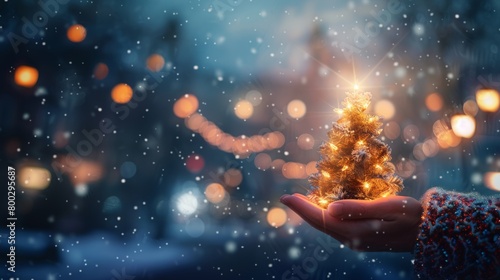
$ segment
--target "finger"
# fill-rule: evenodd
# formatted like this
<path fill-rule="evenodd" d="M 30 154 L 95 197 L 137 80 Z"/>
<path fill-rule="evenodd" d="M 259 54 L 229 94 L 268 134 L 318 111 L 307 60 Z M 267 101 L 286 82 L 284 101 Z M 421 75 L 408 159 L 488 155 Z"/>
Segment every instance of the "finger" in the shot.
<path fill-rule="evenodd" d="M 309 201 L 307 197 L 297 194 L 292 195 L 286 195 L 281 197 L 281 202 L 289 207 L 300 216 L 309 224 L 315 228 L 328 234 L 341 242 L 344 242 L 348 239 L 343 235 L 339 234 L 339 231 L 341 231 L 342 225 L 341 221 L 332 217 L 328 215 L 326 210 Z"/>
<path fill-rule="evenodd" d="M 320 208 L 302 196 L 296 195 L 287 195 L 280 198 L 281 202 L 296 212 L 303 218 L 312 221 L 316 223 L 321 222 L 317 217 L 321 215 L 321 208 Z"/>
<path fill-rule="evenodd" d="M 306 196 L 302 194 L 298 193 L 295 193 L 292 195 L 303 199 L 311 201 L 310 200 L 307 196 Z"/>
<path fill-rule="evenodd" d="M 280 198 L 281 202 L 290 208 L 305 220 L 309 223 L 324 228 L 323 212 L 322 209 L 317 206 L 302 196 L 292 195 L 287 195 Z"/>
<path fill-rule="evenodd" d="M 318 229 L 326 232 L 330 234 L 347 236 L 353 232 L 357 227 L 356 223 L 349 221 L 344 222 L 335 217 L 328 215 L 327 211 L 314 203 L 305 196 L 301 194 L 296 193 L 281 201 L 288 206 L 303 218 L 304 220 Z"/>
<path fill-rule="evenodd" d="M 342 219 L 381 219 L 392 220 L 408 212 L 413 215 L 415 211 L 414 199 L 402 196 L 394 196 L 392 197 L 373 200 L 344 200 L 331 203 L 328 208 L 328 212 L 331 216 Z"/>

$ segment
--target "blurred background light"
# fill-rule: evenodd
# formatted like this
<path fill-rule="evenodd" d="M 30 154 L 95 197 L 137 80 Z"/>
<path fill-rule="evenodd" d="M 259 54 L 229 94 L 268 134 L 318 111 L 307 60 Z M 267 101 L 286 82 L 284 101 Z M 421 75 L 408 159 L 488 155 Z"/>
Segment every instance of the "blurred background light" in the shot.
<path fill-rule="evenodd" d="M 306 171 L 306 167 L 304 164 L 295 162 L 286 162 L 282 167 L 282 173 L 285 178 L 292 179 L 305 179 L 307 176 Z"/>
<path fill-rule="evenodd" d="M 420 130 L 417 126 L 413 124 L 408 124 L 403 130 L 403 140 L 412 143 L 410 142 L 414 142 L 418 140 L 420 135 Z"/>
<path fill-rule="evenodd" d="M 266 170 L 270 168 L 272 163 L 272 159 L 270 155 L 266 153 L 260 153 L 256 155 L 254 159 L 254 163 L 257 168 L 261 170 Z"/>
<path fill-rule="evenodd" d="M 306 164 L 306 174 L 309 176 L 313 174 L 318 172 L 318 170 L 316 166 L 317 165 L 317 161 L 312 161 Z"/>
<path fill-rule="evenodd" d="M 383 99 L 375 103 L 375 114 L 383 118 L 384 122 L 385 121 L 389 120 L 394 117 L 396 110 L 394 105 L 391 101 Z"/>
<path fill-rule="evenodd" d="M 441 110 L 443 106 L 443 100 L 440 94 L 436 93 L 431 93 L 425 98 L 425 102 L 426 106 L 430 111 L 437 112 Z"/>
<path fill-rule="evenodd" d="M 287 217 L 286 211 L 281 208 L 275 207 L 271 209 L 270 209 L 268 213 L 267 214 L 267 222 L 272 226 L 277 228 L 282 226 L 286 223 Z"/>
<path fill-rule="evenodd" d="M 104 63 L 99 63 L 95 66 L 94 70 L 93 75 L 95 79 L 99 80 L 103 80 L 108 76 L 109 70 L 108 66 Z"/>
<path fill-rule="evenodd" d="M 185 94 L 177 100 L 174 104 L 173 110 L 175 115 L 180 118 L 186 118 L 195 113 L 198 108 L 199 104 L 197 97 L 191 94 Z"/>
<path fill-rule="evenodd" d="M 451 118 L 451 124 L 453 131 L 457 136 L 467 138 L 471 138 L 474 134 L 476 125 L 473 117 L 466 115 L 456 115 Z"/>
<path fill-rule="evenodd" d="M 186 168 L 192 173 L 198 173 L 204 168 L 205 164 L 205 162 L 202 156 L 197 154 L 191 154 L 193 155 L 189 155 L 186 160 Z"/>
<path fill-rule="evenodd" d="M 246 100 L 241 100 L 237 102 L 234 108 L 235 115 L 239 118 L 245 120 L 249 118 L 253 115 L 254 110 L 253 106 L 251 102 Z"/>
<path fill-rule="evenodd" d="M 147 59 L 146 64 L 148 69 L 153 72 L 158 72 L 164 67 L 165 63 L 164 57 L 159 54 L 151 54 Z"/>
<path fill-rule="evenodd" d="M 305 103 L 301 100 L 296 99 L 291 101 L 290 101 L 287 106 L 287 111 L 288 115 L 292 118 L 299 119 L 303 117 L 306 113 L 306 107 Z"/>
<path fill-rule="evenodd" d="M 476 92 L 476 100 L 477 104 L 482 111 L 489 112 L 495 112 L 499 109 L 500 103 L 500 98 L 499 93 L 497 90 L 493 89 L 481 89 Z"/>
<path fill-rule="evenodd" d="M 309 150 L 313 149 L 315 143 L 314 138 L 312 135 L 305 133 L 299 136 L 297 140 L 297 144 L 301 149 L 305 150 Z"/>
<path fill-rule="evenodd" d="M 103 167 L 101 162 L 90 160 L 81 160 L 78 165 L 64 169 L 68 174 L 74 187 L 80 184 L 85 184 L 95 182 L 101 179 L 104 173 Z M 66 163 L 70 162 L 69 161 L 69 156 L 64 157 Z M 70 164 L 65 166 L 71 166 Z"/>
<path fill-rule="evenodd" d="M 438 120 L 434 122 L 433 127 L 433 132 L 436 137 L 438 143 L 441 148 L 446 149 L 451 147 L 455 147 L 459 145 L 461 141 L 461 138 L 456 135 L 452 130 L 446 123 L 444 120 Z"/>
<path fill-rule="evenodd" d="M 17 180 L 19 185 L 24 188 L 29 189 L 38 190 L 42 190 L 48 187 L 51 181 L 51 176 L 50 172 L 46 169 L 42 167 L 28 166 L 23 166 L 18 169 Z"/>
<path fill-rule="evenodd" d="M 478 111 L 478 107 L 476 102 L 473 100 L 467 100 L 463 105 L 463 109 L 464 113 L 468 115 L 473 117 L 477 115 Z"/>
<path fill-rule="evenodd" d="M 208 201 L 209 201 L 214 204 L 221 203 L 219 202 L 223 201 L 226 195 L 226 192 L 224 188 L 221 184 L 217 183 L 211 183 L 206 187 L 205 191 L 205 195 Z"/>
<path fill-rule="evenodd" d="M 81 42 L 86 38 L 87 32 L 85 27 L 79 24 L 74 24 L 69 27 L 67 31 L 67 38 L 72 42 L 77 43 Z"/>
<path fill-rule="evenodd" d="M 426 157 L 433 157 L 438 153 L 439 149 L 439 145 L 436 141 L 435 139 L 428 139 L 423 143 L 422 147 L 422 151 Z"/>
<path fill-rule="evenodd" d="M 120 104 L 124 104 L 129 102 L 132 98 L 133 94 L 133 90 L 132 89 L 129 85 L 124 83 L 121 83 L 114 86 L 111 92 L 111 96 L 113 101 Z"/>
<path fill-rule="evenodd" d="M 487 172 L 484 177 L 484 182 L 485 184 L 488 188 L 496 191 L 500 191 L 500 172 Z"/>
<path fill-rule="evenodd" d="M 30 88 L 34 86 L 37 83 L 39 75 L 38 71 L 35 67 L 28 66 L 23 65 L 16 68 L 14 78 L 17 85 Z"/>
<path fill-rule="evenodd" d="M 177 210 L 182 214 L 187 215 L 191 215 L 197 211 L 198 207 L 198 201 L 195 195 L 191 192 L 187 192 L 182 194 L 178 197 L 176 202 Z"/>
<path fill-rule="evenodd" d="M 401 134 L 401 130 L 400 126 L 397 122 L 393 121 L 390 121 L 384 125 L 383 128 L 384 135 L 389 139 L 393 140 L 397 139 L 400 135 Z"/>
<path fill-rule="evenodd" d="M 240 170 L 235 168 L 231 168 L 227 170 L 226 170 L 223 175 L 224 184 L 230 187 L 235 187 L 241 184 L 243 178 L 242 174 Z"/>

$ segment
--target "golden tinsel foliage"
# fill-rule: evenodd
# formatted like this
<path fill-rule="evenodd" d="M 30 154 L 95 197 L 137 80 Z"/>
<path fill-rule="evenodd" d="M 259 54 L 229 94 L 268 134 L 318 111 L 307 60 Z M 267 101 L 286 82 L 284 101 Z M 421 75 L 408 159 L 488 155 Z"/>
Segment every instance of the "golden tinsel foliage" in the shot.
<path fill-rule="evenodd" d="M 403 180 L 394 174 L 394 166 L 390 164 L 391 152 L 387 145 L 377 138 L 380 134 L 382 123 L 377 115 L 370 115 L 365 112 L 371 101 L 371 94 L 367 92 L 347 93 L 347 97 L 342 103 L 343 108 L 334 110 L 341 115 L 337 122 L 332 124 L 332 128 L 328 133 L 328 141 L 322 144 L 320 148 L 321 158 L 317 166 L 318 172 L 310 176 L 309 180 L 313 188 L 307 196 L 318 205 L 325 207 L 331 202 L 343 199 L 355 199 L 370 200 L 395 194 L 403 188 Z"/>

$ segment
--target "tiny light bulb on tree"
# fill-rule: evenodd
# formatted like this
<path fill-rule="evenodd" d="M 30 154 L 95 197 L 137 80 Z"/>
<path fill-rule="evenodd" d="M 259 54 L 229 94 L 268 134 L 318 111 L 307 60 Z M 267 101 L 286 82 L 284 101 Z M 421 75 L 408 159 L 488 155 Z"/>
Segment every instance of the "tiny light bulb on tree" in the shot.
<path fill-rule="evenodd" d="M 355 199 L 370 200 L 397 194 L 403 187 L 403 180 L 394 174 L 394 167 L 390 163 L 390 149 L 387 145 L 377 138 L 381 131 L 381 124 L 379 116 L 370 115 L 365 112 L 371 102 L 371 94 L 367 92 L 363 93 L 355 92 L 347 94 L 347 98 L 342 102 L 343 108 L 334 110 L 341 115 L 339 120 L 332 125 L 332 129 L 328 133 L 328 140 L 320 148 L 321 158 L 317 165 L 318 172 L 310 176 L 309 180 L 312 185 L 312 189 L 308 195 L 311 200 L 322 207 L 326 208 L 330 202 L 343 199 Z"/>

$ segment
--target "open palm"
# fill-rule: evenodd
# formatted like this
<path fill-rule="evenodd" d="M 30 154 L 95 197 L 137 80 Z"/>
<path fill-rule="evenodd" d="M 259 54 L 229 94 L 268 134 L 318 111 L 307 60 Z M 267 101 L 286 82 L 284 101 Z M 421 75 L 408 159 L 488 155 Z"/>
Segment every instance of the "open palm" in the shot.
<path fill-rule="evenodd" d="M 381 251 L 404 252 L 412 251 L 415 244 L 422 215 L 422 207 L 420 202 L 411 197 L 401 196 L 393 196 L 372 200 L 352 200 L 348 199 L 334 202 L 329 205 L 328 209 L 324 209 L 311 202 L 308 198 L 300 194 L 281 196 L 281 202 L 289 207 L 313 227 L 335 238 L 353 250 L 362 251 Z"/>

